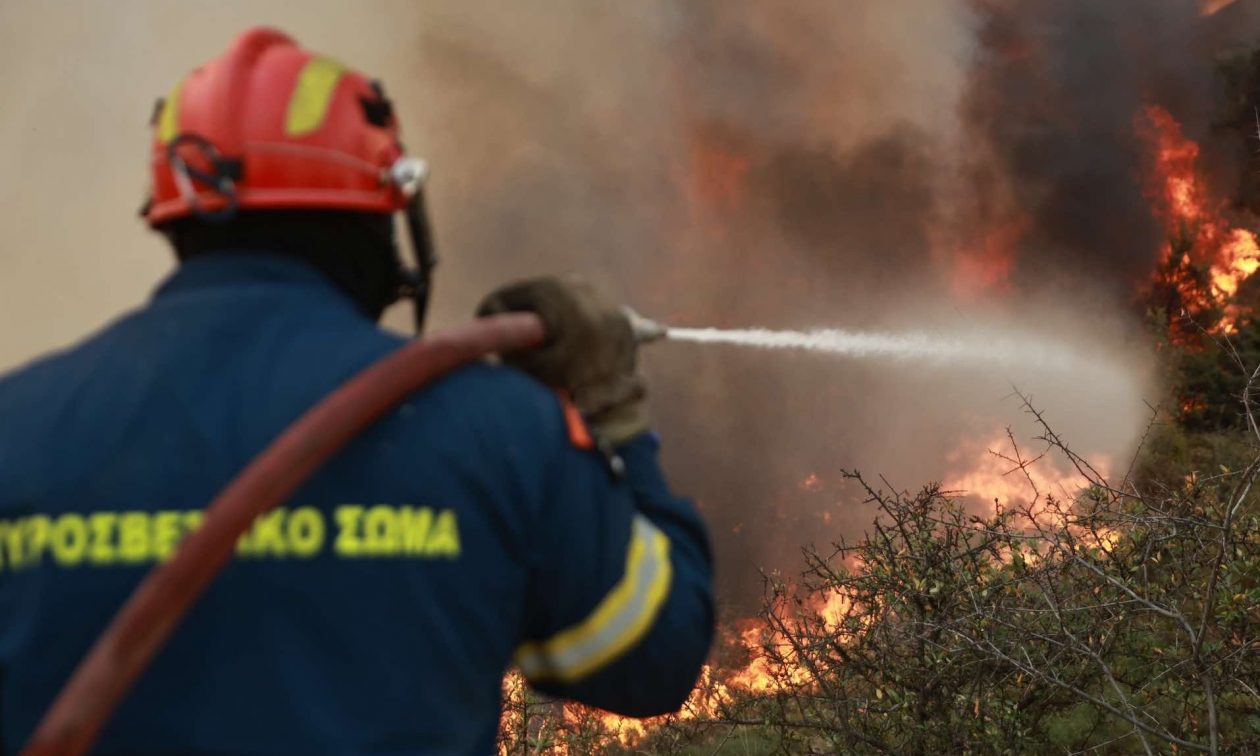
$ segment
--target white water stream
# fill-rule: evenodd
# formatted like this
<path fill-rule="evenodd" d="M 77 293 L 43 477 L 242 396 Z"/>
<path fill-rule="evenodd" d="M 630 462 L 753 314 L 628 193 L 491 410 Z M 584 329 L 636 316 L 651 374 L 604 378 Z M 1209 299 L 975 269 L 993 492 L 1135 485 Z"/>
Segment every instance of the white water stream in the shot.
<path fill-rule="evenodd" d="M 827 329 L 804 331 L 786 331 L 758 328 L 750 329 L 680 328 L 669 327 L 667 334 L 670 340 L 700 343 L 736 345 L 768 349 L 793 349 L 828 353 L 857 358 L 874 358 L 941 365 L 950 364 L 1078 373 L 1109 372 L 1116 367 L 1100 355 L 1090 355 L 1066 343 L 1031 334 L 1015 336 L 982 331 L 968 334 L 933 333 L 924 331 L 889 332 L 868 332 Z"/>

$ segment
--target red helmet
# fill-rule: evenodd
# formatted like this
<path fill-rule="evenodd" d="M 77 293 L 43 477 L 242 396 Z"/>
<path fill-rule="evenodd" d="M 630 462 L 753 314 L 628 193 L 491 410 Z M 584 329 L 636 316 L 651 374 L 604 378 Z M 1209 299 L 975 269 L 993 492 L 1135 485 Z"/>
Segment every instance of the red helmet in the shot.
<path fill-rule="evenodd" d="M 194 214 L 205 217 L 228 215 L 240 209 L 331 209 L 386 213 L 404 209 L 424 175 L 423 163 L 405 158 L 392 108 L 379 85 L 334 60 L 302 49 L 289 37 L 276 29 L 254 28 L 239 35 L 225 53 L 193 71 L 156 107 L 153 121 L 152 196 L 143 214 L 153 227 Z"/>

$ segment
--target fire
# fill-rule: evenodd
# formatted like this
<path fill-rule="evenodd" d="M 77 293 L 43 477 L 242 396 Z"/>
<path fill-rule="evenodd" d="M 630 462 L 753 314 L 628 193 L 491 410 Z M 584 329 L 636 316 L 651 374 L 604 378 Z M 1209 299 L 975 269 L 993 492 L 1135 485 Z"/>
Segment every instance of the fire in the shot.
<path fill-rule="evenodd" d="M 1260 247 L 1257 243 L 1257 236 L 1251 231 L 1240 228 L 1234 228 L 1229 231 L 1222 247 L 1226 264 L 1214 273 L 1213 282 L 1226 296 L 1232 296 L 1236 293 L 1241 282 L 1260 269 Z"/>
<path fill-rule="evenodd" d="M 933 256 L 945 266 L 951 292 L 957 300 L 970 301 L 989 296 L 1010 294 L 1011 278 L 1015 266 L 1016 250 L 1027 231 L 1029 222 L 1026 216 L 1015 213 L 1013 219 L 995 225 L 979 234 L 976 240 L 969 233 L 964 241 L 940 228 L 932 230 L 933 237 L 931 247 Z"/>
<path fill-rule="evenodd" d="M 773 693 L 785 684 L 794 686 L 807 685 L 811 682 L 813 673 L 805 664 L 795 663 L 791 645 L 780 629 L 768 625 L 760 620 L 748 620 L 740 624 L 739 638 L 750 655 L 750 662 L 727 679 L 728 689 L 757 694 Z M 780 615 L 790 630 L 797 630 L 803 623 L 810 623 L 822 632 L 840 637 L 844 621 L 854 614 L 855 604 L 852 597 L 838 589 L 805 597 L 800 614 L 795 615 L 785 612 Z M 765 652 L 769 648 L 776 648 L 778 657 L 774 660 Z M 796 620 L 786 619 L 794 615 Z"/>
<path fill-rule="evenodd" d="M 1260 268 L 1260 244 L 1254 231 L 1231 224 L 1226 215 L 1226 201 L 1213 195 L 1199 167 L 1200 146 L 1185 135 L 1180 124 L 1163 108 L 1152 106 L 1146 109 L 1138 130 L 1152 147 L 1152 171 L 1148 179 L 1147 192 L 1169 240 L 1162 253 L 1164 260 L 1177 262 L 1173 255 L 1181 255 L 1180 261 L 1206 267 L 1215 302 L 1199 303 L 1224 305 L 1227 313 L 1222 326 L 1227 332 L 1235 329 L 1237 314 L 1229 306 L 1229 301 L 1238 291 L 1241 283 Z M 1184 297 L 1193 298 L 1195 294 L 1180 287 Z"/>
<path fill-rule="evenodd" d="M 1200 0 L 1200 11 L 1203 16 L 1210 16 L 1215 14 L 1236 3 L 1238 0 Z"/>
<path fill-rule="evenodd" d="M 768 645 L 782 643 L 783 639 L 780 633 L 758 621 L 749 621 L 740 633 L 741 640 L 752 656 L 748 665 L 734 674 L 730 680 L 730 686 L 753 693 L 769 693 L 780 687 L 780 677 L 775 674 L 771 660 L 764 651 Z M 787 674 L 795 684 L 808 680 L 808 671 L 799 666 L 788 667 Z"/>
<path fill-rule="evenodd" d="M 528 705 L 527 688 L 519 672 L 512 670 L 505 678 L 503 687 L 505 700 L 508 704 L 501 718 L 500 733 L 519 733 L 528 731 L 531 738 L 541 742 L 551 740 L 547 753 L 570 754 L 559 734 L 564 731 L 571 733 L 583 732 L 587 740 L 597 741 L 602 750 L 612 746 L 631 748 L 669 721 L 682 721 L 717 717 L 723 707 L 732 701 L 736 685 L 717 680 L 711 666 L 707 665 L 702 670 L 696 686 L 679 712 L 673 715 L 643 719 L 630 718 L 589 708 L 575 703 L 543 703 Z M 511 749 L 502 737 L 499 749 L 501 756 L 507 756 Z M 520 744 L 522 738 L 518 737 L 511 740 Z"/>
<path fill-rule="evenodd" d="M 1119 541 L 1122 533 L 1117 529 L 1092 523 L 1087 527 L 1082 525 L 1075 512 L 1079 498 L 1091 485 L 1089 478 L 1068 461 L 1045 454 L 1034 456 L 1021 452 L 1025 462 L 1022 466 L 1018 463 L 1010 437 L 996 433 L 986 445 L 964 444 L 949 459 L 956 466 L 972 465 L 967 471 L 956 475 L 942 484 L 943 489 L 972 495 L 994 504 L 1000 509 L 1017 511 L 1028 530 L 1054 532 L 1065 528 L 1080 544 L 1111 550 Z M 1111 459 L 1105 455 L 1096 455 L 1084 461 L 1103 481 L 1107 479 L 1113 466 Z M 1024 553 L 1025 560 L 1036 561 L 1036 553 Z"/>
<path fill-rule="evenodd" d="M 956 254 L 953 287 L 955 294 L 970 298 L 982 293 L 1000 293 L 1007 290 L 1014 263 L 1014 255 L 1012 251 L 1017 245 L 1025 230 L 1023 221 L 995 228 L 985 235 L 979 248 L 970 252 L 965 251 Z"/>
<path fill-rule="evenodd" d="M 816 593 L 797 592 L 788 587 L 778 598 L 774 611 L 761 618 L 746 619 L 732 624 L 723 632 L 726 650 L 744 653 L 742 665 L 718 674 L 713 666 L 704 666 L 698 683 L 681 710 L 672 716 L 645 719 L 628 718 L 574 704 L 531 699 L 518 672 L 510 672 L 504 683 L 505 709 L 500 726 L 501 733 L 516 733 L 515 744 L 525 737 L 536 743 L 547 743 L 547 753 L 573 754 L 566 741 L 598 745 L 598 750 L 634 750 L 671 722 L 695 721 L 700 722 L 723 721 L 740 701 L 818 686 L 817 672 L 796 653 L 801 637 L 826 637 L 833 643 L 847 644 L 870 629 L 876 617 L 846 589 L 834 588 Z M 1082 544 L 1112 549 L 1120 535 L 1111 529 L 1083 530 L 1072 523 L 1071 506 L 1032 506 L 1039 499 L 1045 503 L 1047 494 L 1070 504 L 1089 483 L 1073 466 L 1044 455 L 1021 467 L 1013 461 L 1010 437 L 996 433 L 984 443 L 963 443 L 949 460 L 954 468 L 966 470 L 951 477 L 944 487 L 1008 504 L 1028 504 L 1033 521 L 1028 526 L 1066 524 Z M 795 486 L 802 494 L 816 493 L 824 484 L 813 472 Z M 866 566 L 855 556 L 845 557 L 844 568 L 860 573 Z M 1105 478 L 1110 466 L 1106 458 L 1094 458 L 1089 463 Z M 1024 560 L 1036 561 L 1037 553 L 1024 553 Z M 508 753 L 507 746 L 501 743 L 500 753 Z"/>
<path fill-rule="evenodd" d="M 961 470 L 942 482 L 942 489 L 968 494 L 989 502 L 998 502 L 1005 505 L 1020 503 L 1026 504 L 1049 495 L 1068 500 L 1073 499 L 1080 490 L 1088 486 L 1088 481 L 1072 466 L 1047 456 L 1042 456 L 1021 466 L 1016 459 L 1010 438 L 1003 433 L 988 438 L 986 443 L 962 443 L 946 459 L 954 469 Z M 1100 456 L 1090 461 L 1091 466 L 1105 476 L 1109 467 L 1109 460 Z"/>
<path fill-rule="evenodd" d="M 694 134 L 690 146 L 691 163 L 686 174 L 686 184 L 692 206 L 729 211 L 739 211 L 747 199 L 748 175 L 751 165 L 749 158 L 738 151 L 725 140 L 717 138 L 702 129 Z"/>
<path fill-rule="evenodd" d="M 793 596 L 792 604 L 761 618 L 742 620 L 726 627 L 727 651 L 740 651 L 738 666 L 706 667 L 681 712 L 670 717 L 641 720 L 596 711 L 571 703 L 551 703 L 529 698 L 519 674 L 509 674 L 504 687 L 509 704 L 503 716 L 503 732 L 523 733 L 533 742 L 553 742 L 550 752 L 565 753 L 560 734 L 587 734 L 607 749 L 634 749 L 660 733 L 667 722 L 720 720 L 734 703 L 817 685 L 814 671 L 794 654 L 791 637 L 821 633 L 841 644 L 870 627 L 872 612 L 841 591 Z M 1138 128 L 1151 152 L 1151 168 L 1145 191 L 1169 241 L 1161 252 L 1167 262 L 1176 254 L 1207 271 L 1213 300 L 1224 307 L 1248 277 L 1260 270 L 1260 246 L 1253 231 L 1230 222 L 1225 200 L 1214 194 L 1201 169 L 1201 149 L 1166 110 L 1153 107 L 1143 112 Z M 1073 509 L 1090 483 L 1072 464 L 1044 455 L 1022 466 L 1014 458 L 1009 437 L 996 432 L 960 445 L 946 460 L 952 472 L 941 487 L 1004 506 L 1029 508 L 1021 527 L 1052 529 L 1066 524 L 1082 543 L 1110 549 L 1120 537 L 1115 530 L 1095 529 L 1084 533 L 1073 525 Z M 989 214 L 1001 220 L 950 236 L 943 231 L 934 234 L 933 253 L 949 270 L 954 294 L 969 298 L 1011 292 L 1016 253 L 1032 222 L 1016 208 Z M 747 208 L 750 174 L 753 164 L 737 140 L 699 130 L 691 143 L 684 187 L 689 208 L 709 222 L 701 226 L 720 234 L 724 218 Z M 797 498 L 831 491 L 827 479 L 816 472 L 800 477 L 787 493 Z M 1107 459 L 1094 458 L 1089 463 L 1105 477 L 1110 466 Z"/>
<path fill-rule="evenodd" d="M 728 642 L 746 653 L 749 660 L 747 664 L 719 679 L 712 666 L 706 665 L 701 672 L 699 681 L 680 711 L 674 715 L 645 719 L 628 718 L 570 703 L 531 703 L 525 682 L 517 670 L 510 671 L 503 682 L 504 699 L 507 703 L 500 722 L 500 733 L 527 733 L 537 741 L 554 740 L 547 753 L 569 754 L 558 735 L 563 731 L 588 733 L 604 747 L 632 748 L 669 721 L 710 720 L 717 718 L 739 696 L 772 694 L 785 685 L 810 685 L 812 673 L 805 664 L 792 664 L 791 645 L 785 635 L 758 618 L 735 623 L 735 633 L 727 635 Z M 797 629 L 794 623 L 808 623 L 826 633 L 836 632 L 853 612 L 854 604 L 850 597 L 838 591 L 806 597 L 791 629 Z M 509 747 L 501 740 L 500 755 L 506 756 Z M 768 648 L 775 648 L 777 659 L 772 659 L 767 653 Z M 590 734 L 592 725 L 599 731 Z"/>

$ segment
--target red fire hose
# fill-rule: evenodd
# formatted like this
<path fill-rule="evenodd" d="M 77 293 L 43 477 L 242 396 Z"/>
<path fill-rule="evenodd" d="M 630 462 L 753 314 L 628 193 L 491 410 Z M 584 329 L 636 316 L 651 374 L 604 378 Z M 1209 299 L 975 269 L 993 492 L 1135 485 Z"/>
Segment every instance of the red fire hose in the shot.
<path fill-rule="evenodd" d="M 228 484 L 206 509 L 203 524 L 186 537 L 170 560 L 154 567 L 137 587 L 70 678 L 21 752 L 22 756 L 76 756 L 88 752 L 115 709 L 197 599 L 230 560 L 237 541 L 259 515 L 288 499 L 295 490 L 348 442 L 422 386 L 456 368 L 491 353 L 511 352 L 538 346 L 546 338 L 542 322 L 534 314 L 516 313 L 481 319 L 460 328 L 415 341 L 361 371 L 300 417 Z"/>

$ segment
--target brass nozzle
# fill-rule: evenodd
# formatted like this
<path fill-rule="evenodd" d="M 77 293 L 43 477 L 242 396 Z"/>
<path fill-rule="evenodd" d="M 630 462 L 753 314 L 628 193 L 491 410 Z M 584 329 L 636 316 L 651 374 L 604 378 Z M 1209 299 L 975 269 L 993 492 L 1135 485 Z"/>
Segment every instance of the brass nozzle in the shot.
<path fill-rule="evenodd" d="M 643 316 L 627 305 L 622 308 L 625 315 L 630 324 L 637 343 L 648 343 L 666 338 L 668 334 L 668 328 L 664 325 Z"/>

